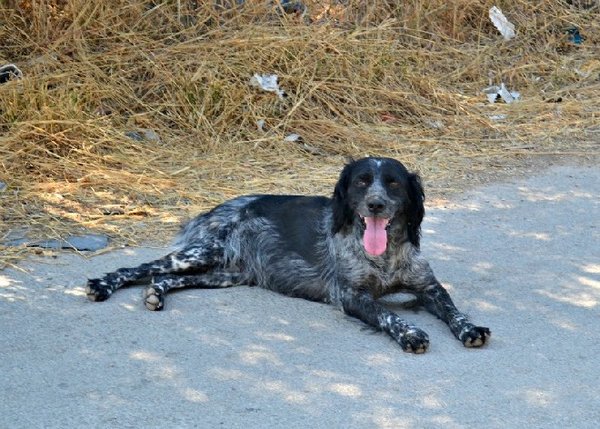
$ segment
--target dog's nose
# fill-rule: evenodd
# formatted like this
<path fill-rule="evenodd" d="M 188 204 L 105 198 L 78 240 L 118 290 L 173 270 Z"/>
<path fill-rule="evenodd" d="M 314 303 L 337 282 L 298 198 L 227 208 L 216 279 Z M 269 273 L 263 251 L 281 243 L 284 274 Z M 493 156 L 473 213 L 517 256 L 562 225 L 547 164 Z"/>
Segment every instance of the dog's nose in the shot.
<path fill-rule="evenodd" d="M 378 214 L 382 212 L 385 208 L 385 202 L 382 198 L 376 197 L 372 198 L 367 201 L 367 206 L 369 211 L 374 214 Z"/>

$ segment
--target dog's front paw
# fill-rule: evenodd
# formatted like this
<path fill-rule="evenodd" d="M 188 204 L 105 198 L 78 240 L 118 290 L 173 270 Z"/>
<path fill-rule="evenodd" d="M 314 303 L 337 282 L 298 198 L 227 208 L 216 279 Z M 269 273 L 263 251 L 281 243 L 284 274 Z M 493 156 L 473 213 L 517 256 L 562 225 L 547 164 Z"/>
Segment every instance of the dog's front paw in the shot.
<path fill-rule="evenodd" d="M 86 290 L 86 294 L 89 300 L 98 302 L 103 301 L 109 298 L 113 291 L 109 284 L 105 281 L 101 279 L 91 279 L 87 281 Z"/>
<path fill-rule="evenodd" d="M 491 332 L 489 328 L 476 326 L 469 324 L 463 328 L 459 335 L 459 339 L 465 347 L 474 348 L 483 346 L 487 342 L 491 335 Z"/>
<path fill-rule="evenodd" d="M 411 353 L 420 354 L 424 353 L 429 347 L 429 339 L 428 334 L 424 331 L 418 328 L 411 328 L 399 336 L 398 341 L 401 346 L 403 351 Z"/>

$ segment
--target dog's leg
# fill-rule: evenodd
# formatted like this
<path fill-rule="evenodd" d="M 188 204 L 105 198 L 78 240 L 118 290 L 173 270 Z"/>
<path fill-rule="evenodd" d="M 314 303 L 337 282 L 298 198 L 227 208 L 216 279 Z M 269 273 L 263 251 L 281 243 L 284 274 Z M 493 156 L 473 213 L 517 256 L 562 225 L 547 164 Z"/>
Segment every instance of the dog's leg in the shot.
<path fill-rule="evenodd" d="M 188 270 L 207 270 L 222 262 L 223 257 L 223 253 L 220 249 L 194 248 L 190 248 L 178 252 L 174 252 L 164 257 L 148 263 L 146 263 L 134 268 L 121 268 L 98 279 L 91 279 L 87 281 L 86 293 L 89 299 L 93 301 L 103 301 L 109 298 L 117 289 L 126 284 L 152 275 L 184 272 Z"/>
<path fill-rule="evenodd" d="M 160 275 L 153 277 L 152 284 L 147 287 L 144 292 L 144 301 L 147 309 L 156 311 L 164 309 L 164 298 L 166 294 L 170 289 L 190 287 L 208 288 L 224 288 L 239 285 L 245 283 L 245 278 L 241 273 L 219 272 L 211 272 L 211 273 L 192 275 L 171 275 L 173 274 Z"/>
<path fill-rule="evenodd" d="M 399 343 L 404 351 L 420 354 L 425 352 L 429 345 L 429 339 L 427 333 L 413 325 L 408 323 L 400 318 L 397 314 L 388 310 L 380 304 L 376 302 L 372 296 L 364 292 L 344 291 L 342 298 L 342 305 L 344 310 L 347 314 L 357 318 L 369 325 L 386 332 L 395 340 Z"/>
<path fill-rule="evenodd" d="M 490 337 L 491 333 L 488 328 L 473 325 L 465 314 L 461 313 L 456 307 L 447 291 L 437 282 L 425 288 L 418 296 L 418 297 L 428 311 L 441 319 L 447 324 L 454 335 L 458 339 L 467 347 L 479 347 L 485 344 Z"/>

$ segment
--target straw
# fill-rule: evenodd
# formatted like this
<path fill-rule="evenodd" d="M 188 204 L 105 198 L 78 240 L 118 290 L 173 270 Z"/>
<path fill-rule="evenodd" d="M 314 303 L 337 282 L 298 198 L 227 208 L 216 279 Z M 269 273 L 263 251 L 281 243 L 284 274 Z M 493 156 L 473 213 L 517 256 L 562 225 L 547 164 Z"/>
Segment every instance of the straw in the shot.
<path fill-rule="evenodd" d="M 478 180 L 496 167 L 537 155 L 597 156 L 600 61 L 597 54 L 600 33 L 599 4 L 594 2 L 540 2 L 520 1 L 496 4 L 516 27 L 516 38 L 506 42 L 489 20 L 490 1 L 424 2 L 303 1 L 308 13 L 284 13 L 276 2 L 262 1 L 180 1 L 175 2 L 54 0 L 46 2 L 13 1 L 0 8 L 0 65 L 13 62 L 24 75 L 0 85 L 0 180 L 8 185 L 0 194 L 0 235 L 25 224 L 33 236 L 54 237 L 88 229 L 107 233 L 116 245 L 169 240 L 182 219 L 242 193 L 330 193 L 339 171 L 348 156 L 378 155 L 395 157 L 422 173 L 430 195 L 440 196 Z M 521 100 L 511 104 L 489 103 L 482 89 L 502 83 L 521 94 Z M 285 99 L 249 84 L 253 74 L 276 74 Z M 569 38 L 574 27 L 585 39 L 578 45 Z M 160 139 L 144 139 L 142 130 L 152 130 Z M 296 141 L 284 141 L 292 132 L 302 137 Z"/>

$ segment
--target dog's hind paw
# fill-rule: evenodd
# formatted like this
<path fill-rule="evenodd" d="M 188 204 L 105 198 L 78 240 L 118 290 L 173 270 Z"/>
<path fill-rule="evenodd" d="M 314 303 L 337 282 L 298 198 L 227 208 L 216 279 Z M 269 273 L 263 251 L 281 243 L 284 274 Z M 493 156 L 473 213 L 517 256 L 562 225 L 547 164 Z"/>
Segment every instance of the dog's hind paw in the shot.
<path fill-rule="evenodd" d="M 401 346 L 403 351 L 411 353 L 420 354 L 426 352 L 429 346 L 429 338 L 427 333 L 422 330 L 418 328 L 411 328 L 404 333 L 399 337 L 398 341 Z"/>
<path fill-rule="evenodd" d="M 100 302 L 105 300 L 109 298 L 113 292 L 112 288 L 104 280 L 100 279 L 89 279 L 86 286 L 86 294 L 88 298 L 92 301 Z"/>
<path fill-rule="evenodd" d="M 480 347 L 487 343 L 491 335 L 491 332 L 489 328 L 476 326 L 472 325 L 467 325 L 461 332 L 458 339 L 462 342 L 465 347 L 472 348 Z"/>
<path fill-rule="evenodd" d="M 154 286 L 150 286 L 144 290 L 144 301 L 146 308 L 152 311 L 161 311 L 164 307 L 164 293 L 158 287 Z"/>

